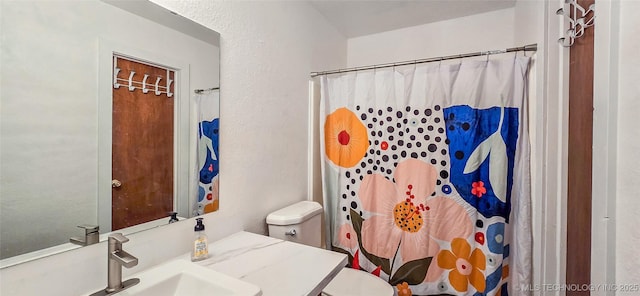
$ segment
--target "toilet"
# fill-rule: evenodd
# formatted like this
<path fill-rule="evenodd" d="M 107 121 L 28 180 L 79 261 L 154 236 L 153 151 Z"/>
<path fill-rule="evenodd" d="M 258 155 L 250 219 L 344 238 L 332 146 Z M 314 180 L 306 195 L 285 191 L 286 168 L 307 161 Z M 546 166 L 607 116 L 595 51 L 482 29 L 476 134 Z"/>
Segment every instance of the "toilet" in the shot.
<path fill-rule="evenodd" d="M 320 235 L 322 226 L 321 217 L 323 210 L 321 205 L 312 201 L 302 201 L 276 211 L 268 215 L 266 221 L 268 225 L 269 232 L 269 236 L 280 239 L 320 248 L 321 246 L 321 239 Z M 359 296 L 363 295 L 372 296 L 393 296 L 394 292 L 393 288 L 383 280 L 367 272 L 344 267 L 336 276 L 325 288 L 322 292 L 322 295 L 331 296 Z"/>

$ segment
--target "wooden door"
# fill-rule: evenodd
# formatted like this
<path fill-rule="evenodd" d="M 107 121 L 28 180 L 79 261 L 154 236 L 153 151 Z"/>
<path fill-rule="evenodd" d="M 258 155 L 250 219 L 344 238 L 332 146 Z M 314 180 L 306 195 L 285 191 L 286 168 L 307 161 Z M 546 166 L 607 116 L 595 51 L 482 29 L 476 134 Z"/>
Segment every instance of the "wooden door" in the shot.
<path fill-rule="evenodd" d="M 118 88 L 113 88 L 112 176 L 114 183 L 121 183 L 112 187 L 112 231 L 165 217 L 173 210 L 173 192 L 174 178 L 173 174 L 174 152 L 174 97 L 168 97 L 166 91 L 156 96 L 154 83 L 161 76 L 160 84 L 166 86 L 168 70 L 117 57 L 117 67 L 121 69 L 118 76 L 122 85 Z M 132 80 L 141 83 L 133 83 L 137 88 L 130 92 L 127 82 L 131 71 L 136 71 Z M 148 93 L 144 93 L 141 88 L 144 74 L 148 74 Z M 168 78 L 173 80 L 173 70 Z M 173 92 L 173 84 L 169 92 Z"/>
<path fill-rule="evenodd" d="M 591 283 L 591 229 L 592 203 L 592 156 L 593 134 L 593 92 L 594 70 L 594 31 L 597 27 L 587 29 L 582 37 L 576 39 L 574 44 L 570 49 L 569 84 L 569 123 L 568 146 L 568 182 L 567 221 L 566 284 L 576 284 L 580 287 Z M 567 295 L 590 295 L 590 291 L 579 289 L 582 291 L 567 291 Z M 589 7 L 595 0 L 579 0 L 578 3 L 583 7 Z"/>

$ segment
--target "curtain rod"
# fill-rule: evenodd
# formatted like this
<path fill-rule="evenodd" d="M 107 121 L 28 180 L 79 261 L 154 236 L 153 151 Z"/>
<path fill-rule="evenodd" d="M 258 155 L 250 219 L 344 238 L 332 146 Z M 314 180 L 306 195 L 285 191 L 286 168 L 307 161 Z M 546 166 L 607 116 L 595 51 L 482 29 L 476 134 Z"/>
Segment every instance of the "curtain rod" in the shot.
<path fill-rule="evenodd" d="M 531 44 L 523 46 L 497 50 L 478 52 L 454 55 L 415 60 L 394 63 L 380 64 L 368 66 L 349 68 L 317 72 L 311 72 L 309 76 L 313 77 L 331 74 L 344 73 L 357 71 L 377 69 L 416 64 L 432 62 L 437 62 L 447 60 L 466 58 L 486 55 L 499 54 L 511 52 L 526 51 L 537 51 L 537 44 Z"/>
<path fill-rule="evenodd" d="M 210 91 L 218 90 L 221 88 L 217 87 L 212 87 L 214 88 L 202 89 L 196 89 L 195 88 L 194 93 L 198 94 L 202 94 L 203 92 Z"/>

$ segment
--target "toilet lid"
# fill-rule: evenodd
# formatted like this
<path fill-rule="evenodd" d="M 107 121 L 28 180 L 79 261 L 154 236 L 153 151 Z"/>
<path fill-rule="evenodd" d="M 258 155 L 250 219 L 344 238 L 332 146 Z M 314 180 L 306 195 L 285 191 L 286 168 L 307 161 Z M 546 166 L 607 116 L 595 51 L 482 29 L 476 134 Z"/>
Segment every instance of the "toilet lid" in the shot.
<path fill-rule="evenodd" d="M 337 275 L 323 290 L 325 294 L 333 296 L 360 296 L 364 295 L 371 296 L 393 296 L 394 292 L 393 288 L 383 280 L 378 277 L 363 271 L 347 268 L 343 268 Z"/>

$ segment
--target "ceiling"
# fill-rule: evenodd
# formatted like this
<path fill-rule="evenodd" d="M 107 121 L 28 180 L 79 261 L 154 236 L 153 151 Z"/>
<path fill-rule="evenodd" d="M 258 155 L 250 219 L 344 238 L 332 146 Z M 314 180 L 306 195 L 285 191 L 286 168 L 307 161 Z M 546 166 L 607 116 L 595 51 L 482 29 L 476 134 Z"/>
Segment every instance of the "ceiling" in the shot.
<path fill-rule="evenodd" d="M 349 38 L 361 36 L 434 22 L 466 16 L 474 14 L 509 8 L 515 6 L 516 0 L 417 0 L 410 1 L 404 0 L 386 1 L 360 0 L 311 0 L 310 3 L 331 23 L 342 33 Z"/>

